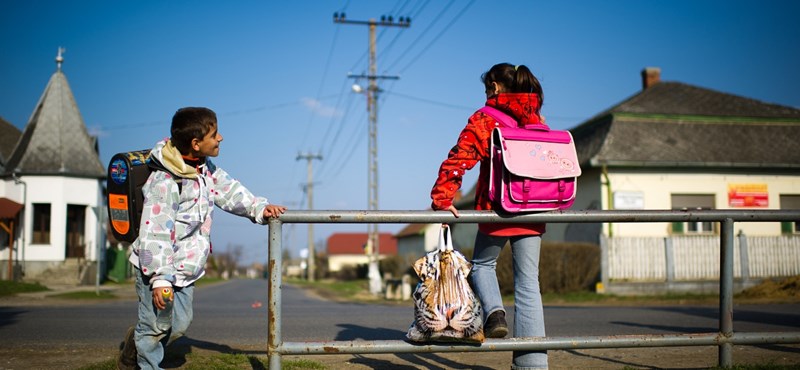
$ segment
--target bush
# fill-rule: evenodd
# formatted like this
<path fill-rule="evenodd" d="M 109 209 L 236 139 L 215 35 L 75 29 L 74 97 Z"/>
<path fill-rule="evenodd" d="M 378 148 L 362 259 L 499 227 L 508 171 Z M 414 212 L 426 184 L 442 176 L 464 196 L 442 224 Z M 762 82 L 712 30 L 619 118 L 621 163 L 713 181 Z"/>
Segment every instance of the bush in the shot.
<path fill-rule="evenodd" d="M 543 242 L 540 258 L 539 268 L 540 288 L 542 293 L 562 293 L 594 290 L 594 283 L 597 282 L 600 269 L 600 250 L 598 245 L 587 243 Z M 507 246 L 501 253 L 497 265 L 497 274 L 501 293 L 505 295 L 514 293 L 511 249 Z"/>

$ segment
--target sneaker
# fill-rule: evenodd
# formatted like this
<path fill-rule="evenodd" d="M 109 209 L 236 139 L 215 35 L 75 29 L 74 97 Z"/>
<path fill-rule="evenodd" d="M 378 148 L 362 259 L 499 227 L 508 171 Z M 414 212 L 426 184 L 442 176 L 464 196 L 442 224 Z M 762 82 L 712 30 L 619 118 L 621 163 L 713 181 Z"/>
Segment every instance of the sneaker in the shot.
<path fill-rule="evenodd" d="M 117 362 L 117 368 L 120 370 L 134 370 L 138 369 L 137 362 L 137 352 L 134 340 L 135 327 L 131 326 L 127 330 Z"/>
<path fill-rule="evenodd" d="M 504 338 L 508 333 L 508 328 L 507 323 L 505 319 L 505 311 L 495 311 L 487 318 L 484 327 L 484 333 L 487 338 Z"/>

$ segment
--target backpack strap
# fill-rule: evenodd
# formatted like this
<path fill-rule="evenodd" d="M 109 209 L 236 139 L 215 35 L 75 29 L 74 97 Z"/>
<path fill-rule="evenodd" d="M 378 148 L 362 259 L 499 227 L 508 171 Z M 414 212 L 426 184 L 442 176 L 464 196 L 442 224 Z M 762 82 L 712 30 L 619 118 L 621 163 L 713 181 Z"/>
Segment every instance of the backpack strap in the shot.
<path fill-rule="evenodd" d="M 497 121 L 505 126 L 510 127 L 517 128 L 518 126 L 517 122 L 514 118 L 503 112 L 493 107 L 489 106 L 485 106 L 478 110 L 478 111 L 488 115 L 493 118 Z"/>
<path fill-rule="evenodd" d="M 500 110 L 490 106 L 485 106 L 477 111 L 488 115 L 507 127 L 517 128 L 521 128 L 513 117 Z M 542 131 L 549 131 L 550 129 L 545 123 L 539 124 L 525 125 L 524 128 Z"/>

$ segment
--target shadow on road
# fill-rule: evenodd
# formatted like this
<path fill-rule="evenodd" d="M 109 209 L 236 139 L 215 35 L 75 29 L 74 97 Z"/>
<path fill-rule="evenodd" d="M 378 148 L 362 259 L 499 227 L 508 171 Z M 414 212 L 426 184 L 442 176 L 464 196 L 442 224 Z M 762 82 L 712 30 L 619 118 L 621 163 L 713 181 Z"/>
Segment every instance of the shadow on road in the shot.
<path fill-rule="evenodd" d="M 405 332 L 396 329 L 380 328 L 374 328 L 351 324 L 337 324 L 337 326 L 343 329 L 336 336 L 335 340 L 339 341 L 364 340 L 405 340 Z"/>

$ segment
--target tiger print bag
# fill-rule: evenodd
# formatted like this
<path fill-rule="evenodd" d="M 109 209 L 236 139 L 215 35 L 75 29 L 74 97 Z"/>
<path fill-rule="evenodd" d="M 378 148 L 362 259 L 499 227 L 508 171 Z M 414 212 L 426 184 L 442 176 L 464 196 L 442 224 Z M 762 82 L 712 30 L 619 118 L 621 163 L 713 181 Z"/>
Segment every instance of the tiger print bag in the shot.
<path fill-rule="evenodd" d="M 443 225 L 439 236 L 439 247 L 416 261 L 413 266 L 421 281 L 417 286 L 413 295 L 415 305 L 414 320 L 405 336 L 412 342 L 436 342 L 434 341 L 480 343 L 484 341 L 482 314 L 482 306 L 466 280 L 472 266 L 461 253 L 453 249 L 450 228 Z"/>

